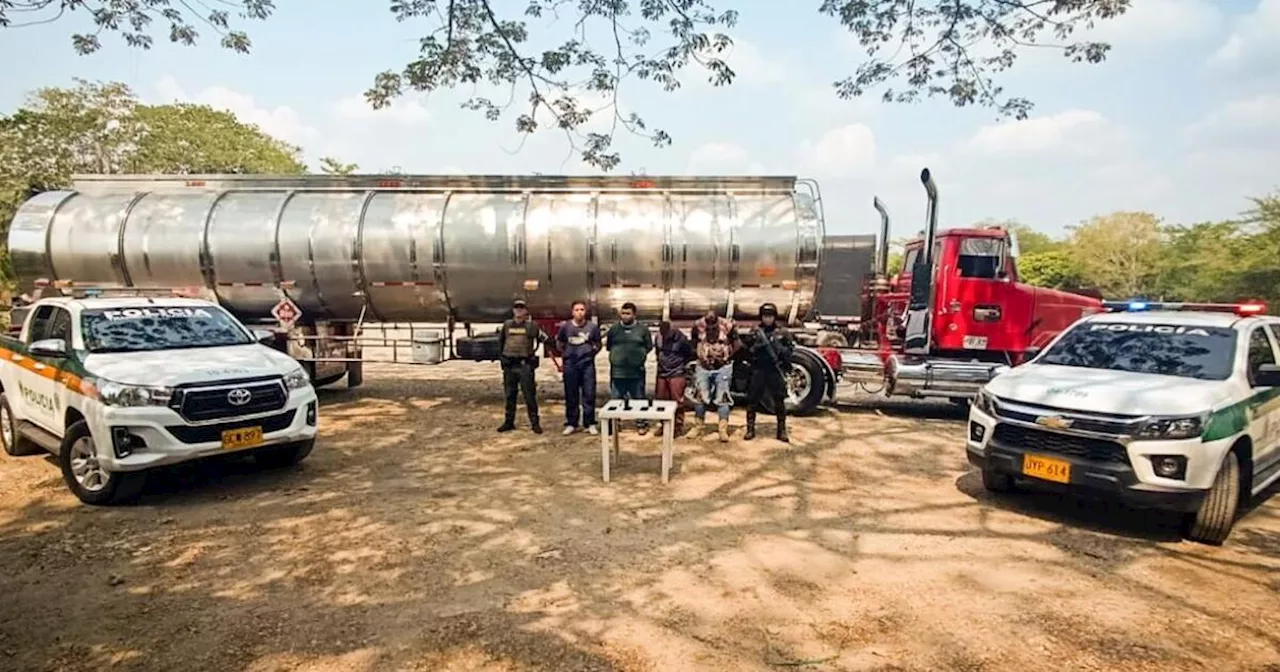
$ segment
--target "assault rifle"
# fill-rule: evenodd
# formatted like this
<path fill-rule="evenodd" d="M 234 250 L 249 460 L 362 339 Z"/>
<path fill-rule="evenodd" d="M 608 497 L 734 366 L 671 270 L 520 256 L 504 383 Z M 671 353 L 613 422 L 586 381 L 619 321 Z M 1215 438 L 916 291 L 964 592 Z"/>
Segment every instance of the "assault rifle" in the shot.
<path fill-rule="evenodd" d="M 768 354 L 770 360 L 781 375 L 785 378 L 787 374 L 786 365 L 781 361 L 781 357 L 775 349 L 772 341 L 759 325 L 753 331 L 753 336 L 759 341 L 763 343 L 763 348 Z"/>

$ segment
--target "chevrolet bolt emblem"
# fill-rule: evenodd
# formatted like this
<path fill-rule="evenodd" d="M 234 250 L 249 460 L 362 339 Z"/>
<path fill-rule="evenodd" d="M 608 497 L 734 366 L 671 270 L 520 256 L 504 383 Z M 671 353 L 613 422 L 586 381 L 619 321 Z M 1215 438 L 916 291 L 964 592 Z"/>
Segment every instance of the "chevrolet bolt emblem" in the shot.
<path fill-rule="evenodd" d="M 251 400 L 252 396 L 249 390 L 242 388 L 237 388 L 230 391 L 227 396 L 227 401 L 234 406 L 243 406 Z"/>
<path fill-rule="evenodd" d="M 1048 416 L 1040 416 L 1036 418 L 1035 423 L 1052 429 L 1065 429 L 1073 426 L 1073 421 L 1058 415 L 1050 415 Z"/>

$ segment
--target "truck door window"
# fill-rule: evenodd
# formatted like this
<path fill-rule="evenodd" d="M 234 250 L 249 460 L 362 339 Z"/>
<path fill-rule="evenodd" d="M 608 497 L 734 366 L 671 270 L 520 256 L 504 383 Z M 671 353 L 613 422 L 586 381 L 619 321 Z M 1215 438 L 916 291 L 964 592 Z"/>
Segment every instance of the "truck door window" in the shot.
<path fill-rule="evenodd" d="M 1004 253 L 1004 242 L 997 238 L 978 238 L 961 238 L 959 242 L 959 253 L 957 265 L 961 277 L 971 278 L 996 279 L 1002 268 L 1002 260 Z"/>
<path fill-rule="evenodd" d="M 52 317 L 49 322 L 48 330 L 46 338 L 63 340 L 69 349 L 71 347 L 72 335 L 72 319 L 69 311 L 62 308 L 54 308 Z"/>
<path fill-rule="evenodd" d="M 1256 327 L 1250 334 L 1248 350 L 1248 375 L 1251 385 L 1260 366 L 1264 364 L 1276 364 L 1276 357 L 1270 341 L 1263 327 Z"/>
<path fill-rule="evenodd" d="M 49 337 L 47 335 L 55 306 L 45 305 L 37 308 L 31 318 L 30 327 L 28 331 L 27 345 Z"/>

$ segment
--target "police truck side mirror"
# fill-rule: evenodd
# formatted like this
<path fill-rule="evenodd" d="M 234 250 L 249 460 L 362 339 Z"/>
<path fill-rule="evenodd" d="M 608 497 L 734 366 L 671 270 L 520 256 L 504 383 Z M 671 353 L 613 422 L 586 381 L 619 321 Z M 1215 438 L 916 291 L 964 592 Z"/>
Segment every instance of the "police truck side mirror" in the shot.
<path fill-rule="evenodd" d="M 29 348 L 29 354 L 33 356 L 55 358 L 63 358 L 67 356 L 67 345 L 65 340 L 56 338 L 54 339 L 45 339 L 34 342 Z"/>
<path fill-rule="evenodd" d="M 269 345 L 275 340 L 275 335 L 272 331 L 265 329 L 252 329 L 251 332 L 256 342 L 260 344 Z"/>
<path fill-rule="evenodd" d="M 1280 367 L 1275 364 L 1263 364 L 1258 367 L 1253 377 L 1253 387 L 1280 387 Z"/>

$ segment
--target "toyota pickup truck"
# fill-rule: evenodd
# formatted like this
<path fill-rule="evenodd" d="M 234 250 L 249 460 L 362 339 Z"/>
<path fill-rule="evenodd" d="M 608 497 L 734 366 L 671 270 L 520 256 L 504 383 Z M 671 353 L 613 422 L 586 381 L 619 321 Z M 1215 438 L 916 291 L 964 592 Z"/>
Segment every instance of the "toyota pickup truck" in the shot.
<path fill-rule="evenodd" d="M 291 357 L 260 343 L 272 335 L 254 333 L 214 302 L 189 298 L 51 296 L 26 307 L 20 333 L 0 336 L 0 439 L 7 454 L 14 456 L 46 451 L 55 455 L 68 488 L 84 503 L 98 505 L 126 502 L 140 494 L 148 469 L 236 451 L 252 451 L 255 460 L 274 467 L 298 463 L 312 451 L 317 429 L 317 398 L 305 370 Z"/>

